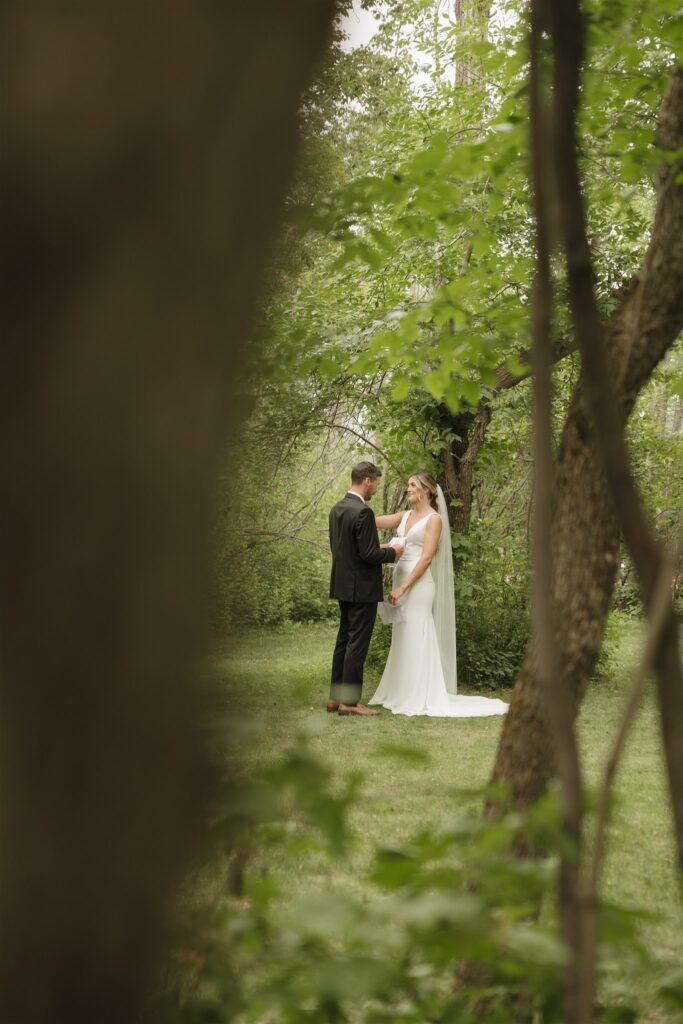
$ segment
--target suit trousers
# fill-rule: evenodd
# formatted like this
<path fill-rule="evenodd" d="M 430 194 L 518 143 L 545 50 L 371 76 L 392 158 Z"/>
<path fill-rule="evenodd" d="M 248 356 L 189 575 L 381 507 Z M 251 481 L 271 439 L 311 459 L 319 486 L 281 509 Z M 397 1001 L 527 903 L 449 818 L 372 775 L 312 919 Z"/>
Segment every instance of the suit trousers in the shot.
<path fill-rule="evenodd" d="M 333 656 L 332 665 L 330 699 L 349 705 L 356 705 L 360 700 L 363 681 L 363 669 L 369 646 L 377 611 L 377 602 L 359 602 L 339 601 L 340 613 L 340 624 Z"/>

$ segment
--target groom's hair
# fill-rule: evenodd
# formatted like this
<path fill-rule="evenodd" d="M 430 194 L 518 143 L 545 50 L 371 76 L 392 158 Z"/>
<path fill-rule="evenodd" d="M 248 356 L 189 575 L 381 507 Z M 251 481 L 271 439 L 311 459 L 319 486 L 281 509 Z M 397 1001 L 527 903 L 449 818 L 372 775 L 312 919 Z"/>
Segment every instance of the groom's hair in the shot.
<path fill-rule="evenodd" d="M 359 484 L 367 478 L 377 478 L 382 476 L 381 472 L 371 461 L 363 461 L 354 466 L 351 471 L 351 479 L 353 484 Z"/>

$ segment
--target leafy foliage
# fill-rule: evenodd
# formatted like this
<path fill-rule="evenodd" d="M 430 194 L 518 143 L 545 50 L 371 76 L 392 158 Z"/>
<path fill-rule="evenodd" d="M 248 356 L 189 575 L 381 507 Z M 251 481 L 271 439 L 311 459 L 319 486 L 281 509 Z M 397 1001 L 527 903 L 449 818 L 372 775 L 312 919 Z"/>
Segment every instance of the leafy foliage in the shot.
<path fill-rule="evenodd" d="M 460 816 L 438 829 L 421 830 L 402 846 L 379 845 L 374 851 L 365 881 L 375 894 L 369 901 L 343 884 L 286 900 L 275 877 L 249 869 L 249 851 L 257 844 L 268 845 L 270 863 L 285 859 L 294 866 L 305 849 L 340 865 L 356 841 L 348 820 L 360 793 L 358 776 L 351 774 L 342 792 L 331 784 L 329 769 L 312 756 L 302 735 L 291 753 L 273 769 L 228 791 L 216 817 L 215 838 L 220 848 L 226 836 L 237 837 L 238 850 L 212 881 L 213 891 L 200 904 L 190 901 L 185 918 L 186 935 L 177 951 L 174 969 L 150 1006 L 149 1023 L 210 1021 L 361 1022 L 476 1021 L 478 1008 L 485 1004 L 487 1021 L 509 1022 L 513 1005 L 523 1001 L 541 1023 L 558 1021 L 561 974 L 568 955 L 556 935 L 553 897 L 562 832 L 554 793 L 524 813 L 511 810 L 492 822 L 477 814 Z M 639 915 L 626 907 L 606 903 L 602 912 L 604 1020 L 640 1019 L 639 987 L 653 967 L 638 938 Z M 662 1004 L 678 1009 L 681 980 L 672 975 L 662 986 Z M 538 860 L 519 860 L 510 856 L 511 847 L 523 840 L 546 852 Z M 392 753 L 408 763 L 424 764 L 425 753 L 398 746 Z"/>
<path fill-rule="evenodd" d="M 223 482 L 216 536 L 214 623 L 217 634 L 252 625 L 280 625 L 290 621 L 313 621 L 325 619 L 336 613 L 336 606 L 329 601 L 329 549 L 327 533 L 327 509 L 347 488 L 348 448 L 337 440 L 312 451 L 307 437 L 284 454 L 278 450 L 280 439 L 266 418 L 253 418 L 241 449 L 240 465 L 258 467 L 258 472 L 230 471 Z"/>
<path fill-rule="evenodd" d="M 531 500 L 528 440 L 530 409 L 524 386 L 515 395 L 496 392 L 495 368 L 504 362 L 518 372 L 517 354 L 528 346 L 532 245 L 527 173 L 526 21 L 513 0 L 497 8 L 486 39 L 465 38 L 441 4 L 394 0 L 374 7 L 381 27 L 370 45 L 348 54 L 339 47 L 339 35 L 302 109 L 304 146 L 300 172 L 291 191 L 289 218 L 273 263 L 268 299 L 256 335 L 250 389 L 256 409 L 240 450 L 239 498 L 228 492 L 224 531 L 219 540 L 217 627 L 326 617 L 335 610 L 328 602 L 324 507 L 341 489 L 332 482 L 324 499 L 309 472 L 335 448 L 339 483 L 352 462 L 371 453 L 386 469 L 383 510 L 396 508 L 406 476 L 419 467 L 439 474 L 444 448 L 452 441 L 439 410 L 471 410 L 485 400 L 494 416 L 476 466 L 475 499 L 470 538 L 453 537 L 459 565 L 457 597 L 461 678 L 471 685 L 495 686 L 512 678 L 528 631 L 527 594 L 528 505 Z M 607 316 L 643 256 L 653 209 L 653 173 L 662 156 L 653 146 L 653 128 L 668 72 L 681 50 L 675 14 L 664 0 L 649 6 L 646 17 L 627 0 L 587 5 L 591 38 L 582 94 L 583 170 L 600 303 Z M 635 417 L 631 429 L 636 466 L 656 518 L 669 538 L 681 509 L 672 436 L 655 427 L 658 413 Z M 577 377 L 575 360 L 569 358 L 556 369 L 558 427 Z M 451 69 L 465 48 L 478 69 L 475 85 L 457 85 Z M 640 607 L 626 560 L 620 577 L 619 608 Z M 673 411 L 680 366 L 657 379 Z M 313 510 L 304 529 L 290 522 L 293 495 L 299 508 L 308 502 Z M 561 302 L 555 320 L 559 339 L 568 333 L 568 313 Z M 236 559 L 251 568 L 248 588 L 234 578 Z"/>
<path fill-rule="evenodd" d="M 438 410 L 474 411 L 483 400 L 493 409 L 491 425 L 477 463 L 472 518 L 468 536 L 456 536 L 459 675 L 464 689 L 511 682 L 528 638 L 528 521 L 532 497 L 528 391 L 496 392 L 498 365 L 519 373 L 518 354 L 528 347 L 532 249 L 527 172 L 525 12 L 513 1 L 499 6 L 488 40 L 467 41 L 469 59 L 477 60 L 477 81 L 465 90 L 454 82 L 451 63 L 462 56 L 463 34 L 434 2 L 386 0 L 376 40 L 353 55 L 335 50 L 303 108 L 308 159 L 291 195 L 290 217 L 273 264 L 271 291 L 257 334 L 250 384 L 255 407 L 238 474 L 226 484 L 221 534 L 219 618 L 232 625 L 326 616 L 327 562 L 324 513 L 355 457 L 378 451 L 386 471 L 383 509 L 397 507 L 405 476 L 419 467 L 438 473 L 448 436 Z M 273 875 L 259 872 L 253 846 L 266 845 L 273 860 L 296 865 L 304 850 L 338 862 L 356 841 L 348 823 L 359 791 L 353 778 L 340 790 L 302 740 L 277 770 L 232 787 L 215 821 L 217 846 L 238 840 L 231 858 L 206 884 L 209 893 L 201 906 L 189 900 L 186 936 L 169 983 L 161 988 L 154 1016 L 176 1021 L 469 1021 L 485 1005 L 487 1021 L 510 1021 L 511 1002 L 523 1001 L 540 1022 L 559 1020 L 559 978 L 567 955 L 557 939 L 552 899 L 561 834 L 552 797 L 522 816 L 512 811 L 493 823 L 470 817 L 414 835 L 403 847 L 378 847 L 364 883 L 374 892 L 370 902 L 343 884 L 288 904 Z M 584 73 L 581 110 L 582 166 L 601 310 L 607 316 L 642 259 L 652 218 L 654 173 L 663 156 L 652 144 L 657 111 L 669 69 L 683 56 L 677 14 L 665 0 L 655 0 L 645 11 L 631 0 L 588 1 L 590 48 Z M 644 396 L 630 428 L 632 452 L 646 500 L 665 540 L 672 537 L 681 508 L 680 479 L 674 471 L 680 442 L 680 367 L 673 359 Z M 602 1020 L 637 1020 L 642 1014 L 638 988 L 651 968 L 638 940 L 638 918 L 625 907 L 605 905 L 602 911 Z M 578 374 L 571 357 L 556 368 L 555 425 L 559 427 Z M 675 972 L 661 983 L 662 1012 L 681 1008 L 681 978 Z M 547 855 L 531 864 L 509 857 L 511 846 L 522 839 L 542 845 Z M 625 560 L 616 603 L 624 609 L 636 607 L 637 595 Z M 568 333 L 568 312 L 562 300 L 555 314 L 558 340 Z M 390 631 L 377 628 L 372 654 L 381 659 Z M 453 970 L 465 959 L 473 969 L 458 987 Z M 393 754 L 418 762 L 423 754 L 397 747 Z M 248 584 L 231 571 L 236 562 L 249 567 Z"/>
<path fill-rule="evenodd" d="M 478 67 L 478 86 L 458 87 L 446 70 L 462 43 L 457 26 L 434 5 L 405 2 L 388 5 L 378 37 L 360 58 L 370 75 L 346 116 L 347 181 L 315 204 L 292 211 L 293 223 L 320 240 L 319 259 L 301 284 L 287 324 L 277 315 L 272 335 L 275 346 L 308 369 L 336 378 L 340 364 L 361 377 L 382 368 L 398 402 L 422 388 L 454 410 L 475 405 L 493 383 L 494 366 L 527 346 L 532 251 L 527 181 L 526 26 L 516 3 L 502 4 L 488 39 L 466 44 Z M 644 27 L 629 0 L 589 6 L 591 52 L 585 74 L 581 128 L 585 146 L 583 163 L 601 302 L 606 312 L 615 304 L 614 292 L 632 275 L 642 258 L 652 209 L 652 173 L 661 157 L 653 148 L 653 125 L 666 80 L 679 46 L 676 17 L 665 2 L 656 3 Z M 566 310 L 559 309 L 558 332 L 567 328 Z"/>

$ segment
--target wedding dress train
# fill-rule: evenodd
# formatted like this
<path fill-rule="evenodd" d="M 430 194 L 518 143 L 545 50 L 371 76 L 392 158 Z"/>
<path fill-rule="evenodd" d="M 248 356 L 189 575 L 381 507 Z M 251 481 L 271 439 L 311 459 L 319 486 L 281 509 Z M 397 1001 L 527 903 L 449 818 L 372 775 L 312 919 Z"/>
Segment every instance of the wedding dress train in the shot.
<path fill-rule="evenodd" d="M 456 717 L 480 717 L 504 714 L 509 706 L 500 699 L 461 695 L 448 691 L 444 670 L 450 675 L 451 689 L 457 690 L 455 667 L 455 619 L 451 601 L 452 636 L 453 644 L 449 660 L 453 662 L 451 671 L 440 647 L 434 616 L 435 580 L 430 567 L 398 602 L 405 612 L 405 620 L 394 622 L 390 652 L 379 686 L 369 703 L 382 706 L 396 714 L 411 716 Z M 398 587 L 406 580 L 421 557 L 429 514 L 420 520 L 405 534 L 405 526 L 410 512 L 405 512 L 396 534 L 405 540 L 405 553 L 394 567 L 393 586 Z M 448 528 L 446 520 L 440 542 L 450 549 Z M 433 561 L 433 566 L 438 562 L 438 572 L 446 561 L 442 551 L 442 557 Z M 450 593 L 452 594 L 452 571 L 451 567 Z"/>

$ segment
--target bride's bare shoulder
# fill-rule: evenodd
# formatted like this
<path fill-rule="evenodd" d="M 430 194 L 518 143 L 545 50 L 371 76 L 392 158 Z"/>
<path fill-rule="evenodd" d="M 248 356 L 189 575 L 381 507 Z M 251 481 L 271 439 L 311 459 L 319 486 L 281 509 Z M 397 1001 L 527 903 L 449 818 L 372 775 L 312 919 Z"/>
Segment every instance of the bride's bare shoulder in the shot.
<path fill-rule="evenodd" d="M 426 526 L 427 531 L 429 531 L 434 534 L 440 534 L 443 527 L 443 523 L 442 516 L 437 512 L 429 516 Z"/>

